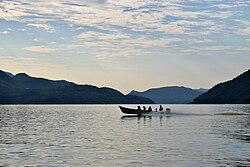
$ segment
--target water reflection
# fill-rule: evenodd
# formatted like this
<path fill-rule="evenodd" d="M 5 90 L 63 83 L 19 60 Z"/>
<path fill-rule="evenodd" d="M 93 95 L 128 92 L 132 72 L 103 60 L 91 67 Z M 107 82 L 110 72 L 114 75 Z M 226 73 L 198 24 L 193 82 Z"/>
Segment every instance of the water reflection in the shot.
<path fill-rule="evenodd" d="M 250 116 L 240 115 L 236 116 L 221 116 L 218 118 L 216 118 L 216 126 L 215 130 L 220 134 L 223 136 L 228 137 L 232 139 L 237 139 L 245 142 L 250 143 Z M 223 119 L 221 118 L 224 117 Z"/>
<path fill-rule="evenodd" d="M 121 116 L 122 114 L 117 106 L 108 106 L 0 106 L 0 167 L 7 163 L 7 166 L 119 166 L 202 166 L 226 166 L 249 165 L 250 149 L 249 140 L 250 118 L 246 115 L 235 116 L 213 115 L 217 113 L 232 112 L 236 107 L 239 113 L 242 106 L 192 106 L 188 105 L 184 106 L 175 105 L 170 107 L 173 109 L 173 116 L 169 117 Z M 243 110 L 246 112 L 250 108 L 245 106 Z"/>
<path fill-rule="evenodd" d="M 136 120 L 137 124 L 141 124 L 141 123 L 145 124 L 150 123 L 151 126 L 152 119 L 154 119 L 155 123 L 156 121 L 158 126 L 158 122 L 160 126 L 163 126 L 165 120 L 172 118 L 169 116 L 145 116 L 129 115 L 123 115 L 121 118 L 121 119 L 123 122 L 128 121 L 132 121 Z"/>
<path fill-rule="evenodd" d="M 141 116 L 133 115 L 124 115 L 120 118 L 123 120 L 136 119 L 134 118 L 139 119 L 141 118 Z"/>

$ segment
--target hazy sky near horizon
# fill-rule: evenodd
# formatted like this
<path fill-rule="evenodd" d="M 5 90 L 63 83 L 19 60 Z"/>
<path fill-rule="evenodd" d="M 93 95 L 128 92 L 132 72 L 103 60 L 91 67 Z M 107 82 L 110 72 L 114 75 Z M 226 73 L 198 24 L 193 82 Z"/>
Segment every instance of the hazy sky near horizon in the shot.
<path fill-rule="evenodd" d="M 250 0 L 52 0 L 48 1 L 42 0 L 0 0 L 0 69 L 14 73 L 25 72 L 33 76 L 39 76 L 54 79 L 65 79 L 79 83 L 113 87 L 125 93 L 133 89 L 144 90 L 152 87 L 180 85 L 196 88 L 209 88 L 218 83 L 231 79 L 250 68 Z"/>

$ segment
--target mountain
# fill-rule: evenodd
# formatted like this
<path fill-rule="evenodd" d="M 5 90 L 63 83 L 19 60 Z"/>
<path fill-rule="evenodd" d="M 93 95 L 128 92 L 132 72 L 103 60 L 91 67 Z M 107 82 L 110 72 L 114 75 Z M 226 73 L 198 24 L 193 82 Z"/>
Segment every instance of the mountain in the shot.
<path fill-rule="evenodd" d="M 62 80 L 56 81 L 43 78 L 38 78 L 30 76 L 24 73 L 22 73 L 12 76 L 7 73 L 3 71 L 0 71 L 0 104 L 153 104 L 153 101 L 147 98 L 139 97 L 131 95 L 124 95 L 120 92 L 114 89 L 105 87 L 99 88 L 95 86 L 87 85 L 78 85 L 74 83 Z"/>
<path fill-rule="evenodd" d="M 9 72 L 5 72 L 8 76 L 13 77 L 15 76 L 13 74 Z"/>
<path fill-rule="evenodd" d="M 0 71 L 0 90 L 10 88 L 21 88 L 23 87 L 21 83 L 20 83 L 7 73 L 1 70 Z"/>
<path fill-rule="evenodd" d="M 222 83 L 217 84 L 206 93 L 194 99 L 193 104 L 250 104 L 250 69 L 242 74 L 235 78 L 229 81 Z"/>
<path fill-rule="evenodd" d="M 20 73 L 12 77 L 15 79 L 25 87 L 25 88 L 30 89 L 48 89 L 60 87 L 71 86 L 76 85 L 74 83 L 62 80 L 56 81 L 46 79 L 42 78 L 38 78 L 32 77 L 24 73 Z"/>
<path fill-rule="evenodd" d="M 128 94 L 130 95 L 134 95 L 152 99 L 155 103 L 162 104 L 185 104 L 189 103 L 193 101 L 193 99 L 207 91 L 206 89 L 194 89 L 183 87 L 171 86 L 173 87 L 165 87 L 149 89 L 149 90 L 142 92 L 132 91 Z"/>

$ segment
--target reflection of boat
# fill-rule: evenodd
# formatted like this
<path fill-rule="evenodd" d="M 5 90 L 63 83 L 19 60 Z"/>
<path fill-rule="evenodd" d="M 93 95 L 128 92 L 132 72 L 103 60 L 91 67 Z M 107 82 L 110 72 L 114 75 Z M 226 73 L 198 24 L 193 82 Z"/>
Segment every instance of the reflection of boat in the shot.
<path fill-rule="evenodd" d="M 150 112 L 146 110 L 134 109 L 128 108 L 120 106 L 119 105 L 120 110 L 125 114 L 133 114 L 140 115 L 144 113 L 148 113 Z"/>
<path fill-rule="evenodd" d="M 139 115 L 124 115 L 120 118 L 123 120 L 130 120 L 131 119 L 132 120 L 136 118 L 139 119 L 141 119 L 141 116 Z"/>
<path fill-rule="evenodd" d="M 142 110 L 138 109 L 133 109 L 120 106 L 119 105 L 120 110 L 125 114 L 130 114 L 142 116 L 156 116 L 169 115 L 170 113 L 170 109 L 168 108 L 164 111 L 157 111 L 159 112 L 155 111 Z"/>

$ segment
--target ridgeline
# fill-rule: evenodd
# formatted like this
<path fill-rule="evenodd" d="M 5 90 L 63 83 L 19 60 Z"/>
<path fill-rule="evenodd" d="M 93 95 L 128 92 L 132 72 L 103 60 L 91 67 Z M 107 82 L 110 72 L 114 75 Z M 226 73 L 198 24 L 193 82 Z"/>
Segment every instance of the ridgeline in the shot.
<path fill-rule="evenodd" d="M 193 104 L 250 104 L 250 69 L 232 80 L 222 83 L 216 85 L 206 93 L 201 95 L 198 97 L 194 99 Z"/>
<path fill-rule="evenodd" d="M 129 95 L 135 95 L 143 97 L 152 99 L 155 103 L 160 104 L 186 104 L 192 102 L 194 98 L 198 97 L 198 96 L 207 91 L 206 89 L 193 89 L 185 87 L 171 86 L 173 87 L 169 87 L 153 88 L 143 92 L 133 91 L 130 92 Z"/>
<path fill-rule="evenodd" d="M 32 77 L 24 73 L 14 75 L 8 72 L 0 71 L 0 104 L 153 104 L 153 101 L 147 98 L 140 97 L 132 95 L 124 95 L 120 92 L 114 89 L 105 87 L 99 88 L 95 86 L 89 85 L 80 85 L 70 82 L 63 80 L 56 81 L 43 78 L 38 78 Z"/>

